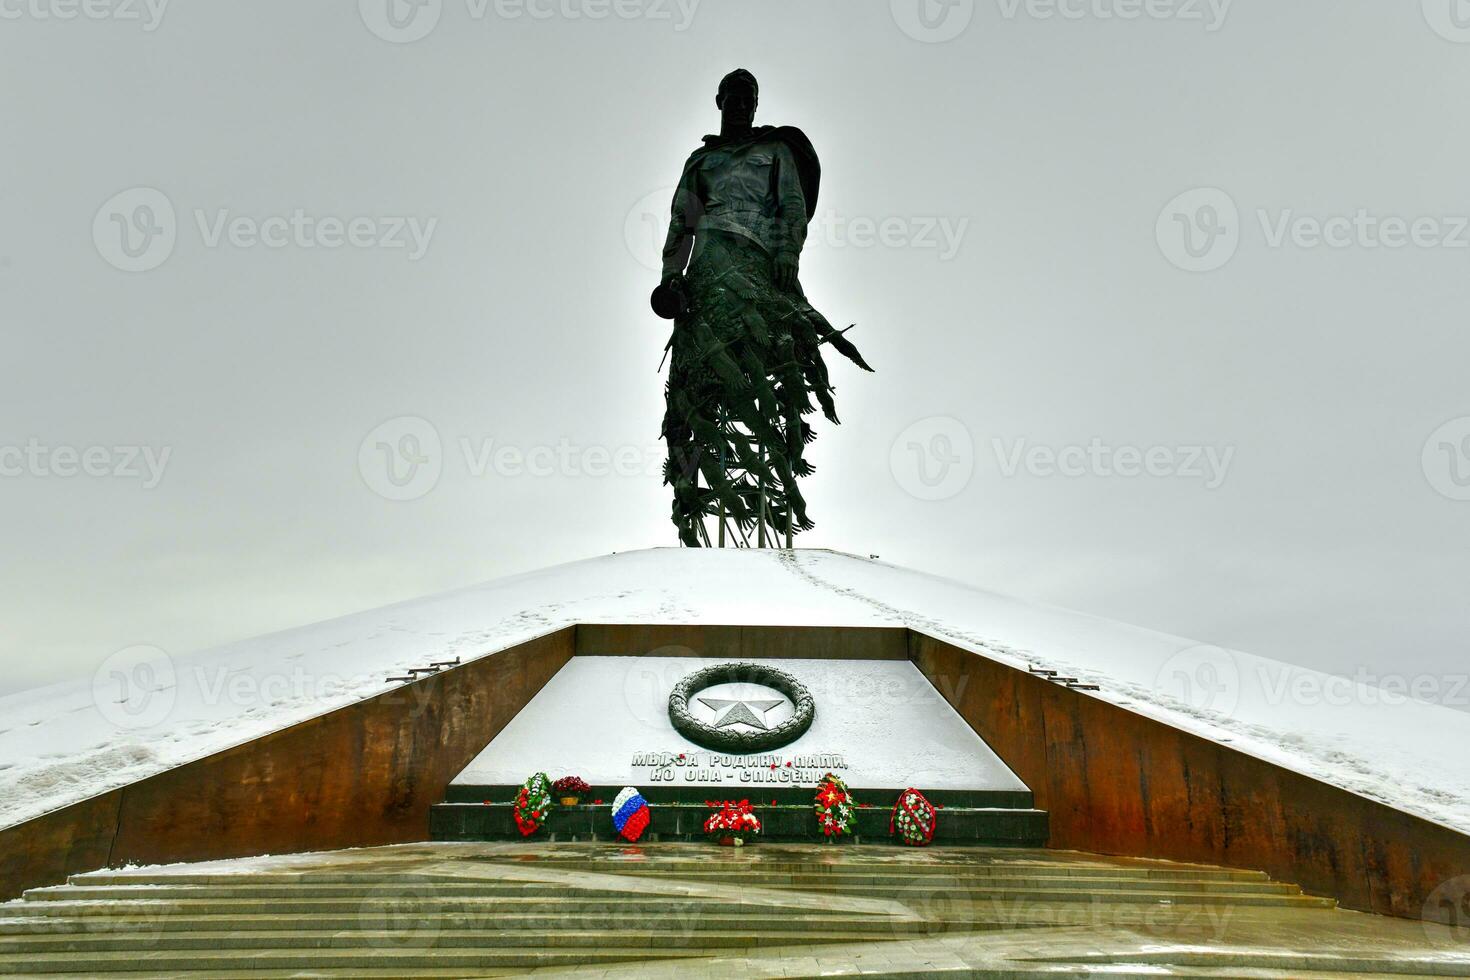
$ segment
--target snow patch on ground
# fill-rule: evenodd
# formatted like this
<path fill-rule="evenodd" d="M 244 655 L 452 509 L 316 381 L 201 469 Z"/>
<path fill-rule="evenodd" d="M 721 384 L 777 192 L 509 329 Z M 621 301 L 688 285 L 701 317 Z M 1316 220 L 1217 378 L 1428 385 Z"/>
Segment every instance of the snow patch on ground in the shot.
<path fill-rule="evenodd" d="M 1014 666 L 1051 668 L 1102 686 L 1095 696 L 1457 829 L 1470 833 L 1470 773 L 1458 748 L 1470 742 L 1470 715 L 1255 656 L 1006 597 L 881 563 L 830 552 L 658 549 L 592 559 L 174 658 L 147 691 L 150 711 L 132 718 L 119 710 L 109 673 L 0 698 L 0 829 L 393 689 L 387 677 L 437 660 L 472 660 L 579 622 L 739 625 L 905 625 Z"/>

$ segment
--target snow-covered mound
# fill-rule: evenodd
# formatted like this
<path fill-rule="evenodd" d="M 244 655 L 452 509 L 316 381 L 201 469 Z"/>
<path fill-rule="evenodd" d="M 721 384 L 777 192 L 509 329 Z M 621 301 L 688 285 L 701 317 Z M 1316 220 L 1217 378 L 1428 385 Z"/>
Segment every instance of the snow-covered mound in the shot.
<path fill-rule="evenodd" d="M 1009 664 L 1056 669 L 1102 686 L 1098 697 L 1465 832 L 1470 832 L 1470 771 L 1457 748 L 1470 742 L 1470 715 L 1267 659 L 993 594 L 920 573 L 832 552 L 656 549 L 587 560 L 180 657 L 121 657 L 103 665 L 95 677 L 0 698 L 0 829 L 394 688 L 388 676 L 438 660 L 473 659 L 577 622 L 806 625 L 905 625 Z"/>

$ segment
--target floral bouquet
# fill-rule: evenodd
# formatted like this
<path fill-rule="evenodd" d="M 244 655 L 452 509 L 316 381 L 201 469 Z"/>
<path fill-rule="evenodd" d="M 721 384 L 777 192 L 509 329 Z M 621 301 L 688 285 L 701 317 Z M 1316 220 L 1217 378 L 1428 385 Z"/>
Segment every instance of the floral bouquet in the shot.
<path fill-rule="evenodd" d="M 759 819 L 753 812 L 748 800 L 743 800 L 738 803 L 707 801 L 707 806 L 719 808 L 708 817 L 704 824 L 704 831 L 712 839 L 723 845 L 743 846 L 745 838 L 757 836 L 761 833 L 762 827 Z"/>
<path fill-rule="evenodd" d="M 590 792 L 591 787 L 579 776 L 566 776 L 557 780 L 553 785 L 553 791 L 563 806 L 576 806 L 579 802 L 582 795 Z"/>
<path fill-rule="evenodd" d="M 829 841 L 854 832 L 856 820 L 856 811 L 847 786 L 840 778 L 828 772 L 818 785 L 814 808 L 821 831 Z"/>
<path fill-rule="evenodd" d="M 518 792 L 513 809 L 513 817 L 518 828 L 523 837 L 528 837 L 533 834 L 541 827 L 550 811 L 552 803 L 551 795 L 552 785 L 548 776 L 544 773 L 536 773 L 528 779 Z"/>
<path fill-rule="evenodd" d="M 890 822 L 890 831 L 897 834 L 905 844 L 913 846 L 926 846 L 932 842 L 937 824 L 936 809 L 918 789 L 909 788 L 904 791 L 895 805 Z"/>

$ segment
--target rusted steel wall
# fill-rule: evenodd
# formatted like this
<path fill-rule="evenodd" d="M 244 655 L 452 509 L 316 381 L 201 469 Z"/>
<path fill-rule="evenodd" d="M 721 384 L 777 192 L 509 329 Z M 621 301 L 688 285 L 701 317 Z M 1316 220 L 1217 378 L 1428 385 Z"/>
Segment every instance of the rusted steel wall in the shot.
<path fill-rule="evenodd" d="M 59 810 L 0 832 L 0 902 L 17 897 L 25 888 L 62 881 L 72 872 L 107 867 L 118 818 L 121 791 L 114 791 Z"/>
<path fill-rule="evenodd" d="M 452 669 L 0 832 L 0 899 L 13 898 L 25 888 L 62 881 L 68 874 L 111 865 L 189 861 L 427 840 L 430 805 L 441 801 L 449 783 L 573 655 L 574 629 L 566 629 Z"/>
<path fill-rule="evenodd" d="M 1470 872 L 1470 837 L 1216 743 L 914 631 L 910 645 L 913 661 L 972 727 L 1033 791 L 1037 808 L 1050 811 L 1051 847 L 1261 870 L 1353 909 L 1403 917 L 1448 920 L 1449 911 L 1427 900 L 1440 885 Z"/>
<path fill-rule="evenodd" d="M 665 656 L 717 658 L 854 659 L 908 660 L 908 630 L 902 627 L 844 627 L 718 626 L 633 624 L 582 624 L 577 627 L 576 651 L 578 655 Z"/>

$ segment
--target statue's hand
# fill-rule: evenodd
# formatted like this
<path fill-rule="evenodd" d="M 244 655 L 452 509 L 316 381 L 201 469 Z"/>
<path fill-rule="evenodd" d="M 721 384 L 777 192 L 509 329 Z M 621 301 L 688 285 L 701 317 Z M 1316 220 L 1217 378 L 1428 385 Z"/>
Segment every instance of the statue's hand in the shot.
<path fill-rule="evenodd" d="M 781 253 L 776 256 L 774 263 L 774 277 L 777 286 L 784 290 L 790 290 L 795 288 L 798 282 L 799 264 L 797 256 L 790 253 Z"/>
<path fill-rule="evenodd" d="M 688 311 L 689 302 L 685 289 L 684 275 L 675 273 L 665 276 L 650 298 L 652 308 L 657 315 L 665 319 L 676 319 Z"/>

